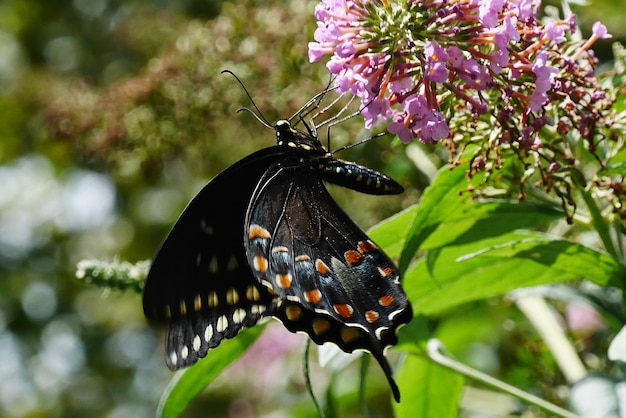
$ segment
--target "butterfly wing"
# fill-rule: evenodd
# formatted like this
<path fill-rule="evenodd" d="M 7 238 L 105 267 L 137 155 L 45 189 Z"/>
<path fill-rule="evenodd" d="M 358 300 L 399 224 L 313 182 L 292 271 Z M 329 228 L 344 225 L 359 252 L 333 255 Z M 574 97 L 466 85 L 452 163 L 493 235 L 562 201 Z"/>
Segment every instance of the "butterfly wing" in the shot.
<path fill-rule="evenodd" d="M 143 298 L 144 313 L 149 320 L 168 324 L 166 343 L 166 362 L 169 368 L 176 369 L 190 365 L 206 355 L 208 350 L 218 345 L 222 339 L 234 337 L 242 327 L 254 325 L 271 305 L 274 298 L 264 286 L 260 286 L 249 268 L 242 240 L 243 222 L 250 197 L 259 179 L 271 164 L 284 155 L 284 148 L 275 146 L 261 150 L 243 159 L 218 175 L 201 190 L 188 205 L 162 244 L 154 259 L 146 281 Z"/>
<path fill-rule="evenodd" d="M 317 172 L 301 161 L 283 161 L 271 166 L 261 179 L 252 197 L 246 217 L 244 239 L 249 264 L 259 282 L 276 293 L 280 302 L 272 314 L 279 318 L 291 332 L 304 331 L 317 343 L 333 342 L 345 351 L 350 352 L 359 349 L 371 352 L 381 365 L 398 401 L 399 391 L 392 377 L 392 371 L 384 355 L 385 348 L 397 343 L 396 329 L 412 318 L 411 307 L 400 284 L 399 275 L 393 263 L 337 205 L 327 191 Z"/>

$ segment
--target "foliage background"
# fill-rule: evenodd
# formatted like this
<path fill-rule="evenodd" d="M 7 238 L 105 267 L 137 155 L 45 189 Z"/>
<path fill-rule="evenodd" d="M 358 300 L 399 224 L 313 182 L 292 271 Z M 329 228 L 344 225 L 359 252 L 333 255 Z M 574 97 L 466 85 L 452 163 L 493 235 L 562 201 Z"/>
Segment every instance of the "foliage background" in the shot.
<path fill-rule="evenodd" d="M 162 331 L 149 328 L 142 317 L 140 296 L 132 292 L 105 291 L 75 280 L 76 262 L 85 258 L 137 261 L 148 259 L 188 200 L 209 178 L 252 151 L 274 143 L 273 133 L 236 108 L 250 105 L 239 84 L 219 71 L 232 69 L 242 80 L 269 121 L 288 116 L 328 83 L 323 64 L 309 65 L 306 48 L 314 29 L 313 1 L 103 0 L 6 0 L 0 3 L 0 359 L 0 415 L 9 417 L 152 416 L 171 375 L 162 362 Z M 187 409 L 185 416 L 243 417 L 248 416 L 317 416 L 304 388 L 300 359 L 304 339 L 272 324 L 253 352 L 244 356 Z M 452 313 L 438 331 L 453 333 L 460 342 L 455 353 L 489 373 L 506 375 L 507 380 L 524 387 L 537 380 L 556 387 L 563 382 L 550 356 L 519 313 L 500 298 L 472 306 L 472 310 Z M 447 161 L 440 149 L 417 145 L 407 147 L 383 138 L 340 155 L 391 175 L 406 187 L 407 193 L 398 197 L 369 197 L 343 190 L 335 195 L 343 207 L 362 227 L 370 226 L 417 201 L 433 173 L 415 165 L 415 146 L 427 152 L 434 169 Z M 360 416 L 356 364 L 331 379 L 331 371 L 314 366 L 312 378 L 318 394 L 330 385 L 340 416 Z M 626 29 L 621 23 L 626 7 L 620 0 L 596 0 L 575 8 L 585 34 L 596 19 L 604 22 L 616 40 L 625 40 Z M 368 404 L 373 417 L 390 415 L 387 386 L 377 366 L 369 370 Z M 344 124 L 333 130 L 333 149 L 367 135 L 356 125 Z M 583 345 L 596 338 L 595 350 L 605 349 L 609 337 L 601 327 L 599 333 L 577 341 Z M 594 48 L 602 60 L 610 60 L 610 42 L 599 42 Z M 453 324 L 462 317 L 465 338 Z M 228 196 L 220 196 L 219 203 L 228 205 Z"/>

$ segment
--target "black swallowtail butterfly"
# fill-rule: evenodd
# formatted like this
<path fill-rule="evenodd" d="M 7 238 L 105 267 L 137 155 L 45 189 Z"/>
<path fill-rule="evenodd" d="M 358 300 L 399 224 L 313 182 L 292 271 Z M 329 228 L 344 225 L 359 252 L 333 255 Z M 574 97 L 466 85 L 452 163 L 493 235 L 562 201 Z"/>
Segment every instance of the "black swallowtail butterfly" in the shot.
<path fill-rule="evenodd" d="M 401 286 L 399 275 L 393 263 L 339 207 L 326 190 L 323 180 L 368 194 L 399 194 L 404 189 L 389 177 L 357 164 L 336 159 L 322 145 L 314 133 L 297 130 L 285 119 L 275 125 L 277 145 L 257 151 L 236 163 L 211 180 L 191 201 L 168 235 L 154 259 L 146 281 L 143 299 L 144 313 L 148 319 L 169 324 L 166 341 L 166 363 L 171 370 L 191 365 L 226 338 L 232 338 L 244 327 L 250 327 L 266 316 L 276 316 L 290 332 L 303 331 L 317 344 L 332 342 L 348 353 L 358 349 L 369 351 L 378 360 L 390 383 L 395 399 L 399 401 L 399 391 L 392 377 L 392 370 L 384 355 L 385 348 L 397 343 L 396 329 L 412 319 L 411 307 Z"/>

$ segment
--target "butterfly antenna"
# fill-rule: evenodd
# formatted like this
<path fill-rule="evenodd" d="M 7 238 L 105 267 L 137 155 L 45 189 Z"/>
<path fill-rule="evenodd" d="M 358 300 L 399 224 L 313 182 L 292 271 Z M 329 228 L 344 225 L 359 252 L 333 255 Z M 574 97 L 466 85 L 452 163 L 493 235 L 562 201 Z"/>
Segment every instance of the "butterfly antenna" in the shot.
<path fill-rule="evenodd" d="M 247 111 L 258 121 L 267 128 L 273 129 L 275 128 L 271 125 L 269 123 L 266 119 L 253 111 L 249 108 L 245 107 L 243 107 L 236 110 L 237 114 L 243 111 Z M 258 112 L 258 107 L 257 110 Z"/>
<path fill-rule="evenodd" d="M 256 113 L 250 109 L 245 107 L 237 110 L 237 114 L 241 111 L 247 111 L 251 113 L 255 118 L 265 126 L 273 129 L 273 127 L 266 118 L 265 118 L 253 99 L 251 95 L 243 83 L 235 73 L 230 70 L 222 70 L 221 72 L 222 74 L 227 73 L 234 77 L 235 79 L 240 85 L 246 94 L 253 106 L 256 111 Z"/>

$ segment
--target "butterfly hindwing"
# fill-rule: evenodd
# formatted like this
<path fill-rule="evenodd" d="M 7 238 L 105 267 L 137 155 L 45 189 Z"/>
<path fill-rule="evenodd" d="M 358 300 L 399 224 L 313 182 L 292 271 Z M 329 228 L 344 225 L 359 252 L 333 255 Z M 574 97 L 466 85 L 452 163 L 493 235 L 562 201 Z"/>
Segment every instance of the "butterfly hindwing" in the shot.
<path fill-rule="evenodd" d="M 398 392 L 391 375 L 391 369 L 384 355 L 384 348 L 397 343 L 396 329 L 408 322 L 412 316 L 410 306 L 400 285 L 399 275 L 391 261 L 337 205 L 327 191 L 316 168 L 321 167 L 316 160 L 304 165 L 301 160 L 284 160 L 271 166 L 261 179 L 252 197 L 246 218 L 246 232 L 244 239 L 248 253 L 248 260 L 259 282 L 275 292 L 281 302 L 274 314 L 291 332 L 304 331 L 317 343 L 333 342 L 345 351 L 351 352 L 358 349 L 370 351 L 380 363 L 388 378 L 396 396 Z"/>
<path fill-rule="evenodd" d="M 251 194 L 260 177 L 274 161 L 284 153 L 284 147 L 271 147 L 250 155 L 221 173 L 207 184 L 188 205 L 166 238 L 154 259 L 146 281 L 143 303 L 145 316 L 150 320 L 168 324 L 166 343 L 166 364 L 172 369 L 188 366 L 206 355 L 208 350 L 218 345 L 223 338 L 233 338 L 243 326 L 253 326 L 273 303 L 273 297 L 254 277 L 248 265 L 241 236 L 242 224 Z"/>

